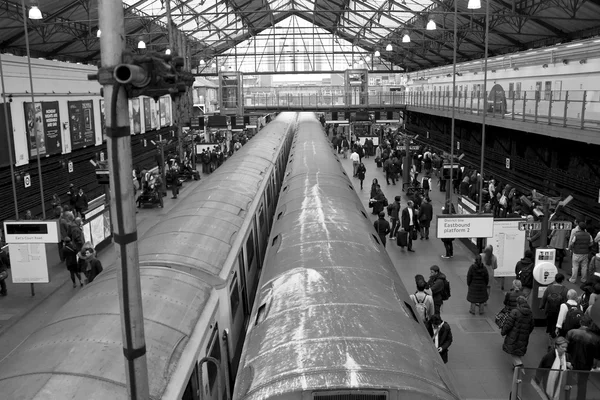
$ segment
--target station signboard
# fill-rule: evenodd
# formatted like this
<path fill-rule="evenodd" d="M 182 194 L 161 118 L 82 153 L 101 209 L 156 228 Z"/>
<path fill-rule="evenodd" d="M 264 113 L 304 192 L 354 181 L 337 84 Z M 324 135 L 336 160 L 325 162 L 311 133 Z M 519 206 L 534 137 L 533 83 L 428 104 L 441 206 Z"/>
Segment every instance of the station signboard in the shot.
<path fill-rule="evenodd" d="M 489 238 L 493 237 L 494 223 L 493 215 L 489 214 L 480 214 L 476 215 L 437 215 L 437 237 L 441 239 L 452 238 Z"/>
<path fill-rule="evenodd" d="M 5 242 L 10 243 L 18 244 L 21 243 L 34 244 L 55 243 L 59 243 L 59 228 L 58 221 L 4 221 Z"/>
<path fill-rule="evenodd" d="M 541 230 L 542 226 L 541 222 L 519 222 L 519 230 L 524 231 Z"/>

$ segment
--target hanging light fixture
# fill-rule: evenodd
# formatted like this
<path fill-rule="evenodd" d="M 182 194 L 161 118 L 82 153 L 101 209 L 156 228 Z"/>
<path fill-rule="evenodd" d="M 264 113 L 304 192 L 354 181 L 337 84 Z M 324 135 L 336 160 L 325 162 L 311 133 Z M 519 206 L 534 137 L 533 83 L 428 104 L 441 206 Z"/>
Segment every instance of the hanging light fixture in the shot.
<path fill-rule="evenodd" d="M 137 45 L 137 48 L 140 49 L 146 49 L 146 45 L 144 41 L 142 40 L 140 40 Z"/>
<path fill-rule="evenodd" d="M 98 29 L 96 35 L 97 38 L 100 38 L 101 36 L 101 31 L 102 30 Z"/>
<path fill-rule="evenodd" d="M 213 69 L 216 69 L 217 65 L 216 62 L 213 62 L 211 66 L 212 66 Z"/>
<path fill-rule="evenodd" d="M 435 21 L 432 19 L 430 19 L 427 24 L 426 29 L 429 30 L 436 30 L 437 28 Z"/>
<path fill-rule="evenodd" d="M 365 58 L 365 60 L 367 63 L 371 61 L 371 57 L 367 55 Z"/>
<path fill-rule="evenodd" d="M 391 43 L 386 46 L 386 51 L 392 51 L 393 49 L 393 47 Z"/>
<path fill-rule="evenodd" d="M 42 14 L 38 6 L 35 5 L 31 7 L 28 13 L 29 20 L 30 19 L 35 20 L 39 20 L 43 18 Z"/>
<path fill-rule="evenodd" d="M 200 65 L 205 65 L 205 60 L 203 59 L 200 60 Z"/>
<path fill-rule="evenodd" d="M 481 7 L 481 0 L 469 0 L 468 3 L 467 8 L 470 9 L 480 9 Z"/>
<path fill-rule="evenodd" d="M 171 54 L 171 50 L 170 49 L 166 49 L 165 53 L 166 55 L 170 55 Z"/>
<path fill-rule="evenodd" d="M 405 33 L 402 39 L 402 42 L 405 43 L 410 43 L 411 41 L 410 37 L 408 33 Z"/>
<path fill-rule="evenodd" d="M 380 57 L 380 53 L 379 50 L 376 50 L 374 54 L 375 57 Z"/>

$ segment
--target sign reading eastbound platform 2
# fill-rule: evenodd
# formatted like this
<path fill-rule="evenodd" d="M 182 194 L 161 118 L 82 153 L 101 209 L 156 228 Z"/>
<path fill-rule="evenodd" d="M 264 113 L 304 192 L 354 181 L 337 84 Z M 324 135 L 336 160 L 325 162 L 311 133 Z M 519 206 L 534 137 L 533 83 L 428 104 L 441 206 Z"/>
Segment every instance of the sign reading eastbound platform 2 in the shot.
<path fill-rule="evenodd" d="M 493 226 L 494 224 L 493 215 L 489 214 L 482 214 L 478 215 L 459 215 L 461 216 L 441 215 L 437 215 L 437 237 L 441 239 L 448 238 L 488 238 L 493 237 Z"/>

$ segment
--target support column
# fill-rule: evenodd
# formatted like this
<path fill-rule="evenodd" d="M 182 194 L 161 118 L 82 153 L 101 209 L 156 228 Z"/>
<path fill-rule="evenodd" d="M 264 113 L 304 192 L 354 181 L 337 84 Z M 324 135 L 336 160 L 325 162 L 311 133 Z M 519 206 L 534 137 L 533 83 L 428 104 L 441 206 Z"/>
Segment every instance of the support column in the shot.
<path fill-rule="evenodd" d="M 123 346 L 128 393 L 130 399 L 145 400 L 150 398 L 149 389 L 140 276 L 138 254 L 135 208 L 131 175 L 133 168 L 127 97 L 123 88 L 113 81 L 108 83 L 103 82 L 106 108 L 106 128 L 110 186 L 112 195 L 110 201 L 114 243 L 116 254 L 117 280 L 121 315 Z M 121 0 L 98 0 L 99 23 L 102 34 L 100 39 L 102 68 L 112 71 L 114 67 L 122 62 L 122 55 L 125 45 L 124 14 Z"/>

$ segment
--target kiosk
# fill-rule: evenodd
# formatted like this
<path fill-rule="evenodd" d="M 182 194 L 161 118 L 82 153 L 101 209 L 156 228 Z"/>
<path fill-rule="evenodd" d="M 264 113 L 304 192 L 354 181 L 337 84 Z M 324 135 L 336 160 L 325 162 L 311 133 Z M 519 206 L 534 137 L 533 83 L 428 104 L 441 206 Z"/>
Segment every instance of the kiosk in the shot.
<path fill-rule="evenodd" d="M 219 99 L 220 115 L 243 115 L 243 107 L 242 96 L 243 92 L 242 81 L 242 73 L 233 71 L 234 72 L 219 72 L 219 88 L 220 94 Z"/>
<path fill-rule="evenodd" d="M 368 70 L 345 70 L 345 80 L 346 106 L 354 105 L 368 105 Z"/>

